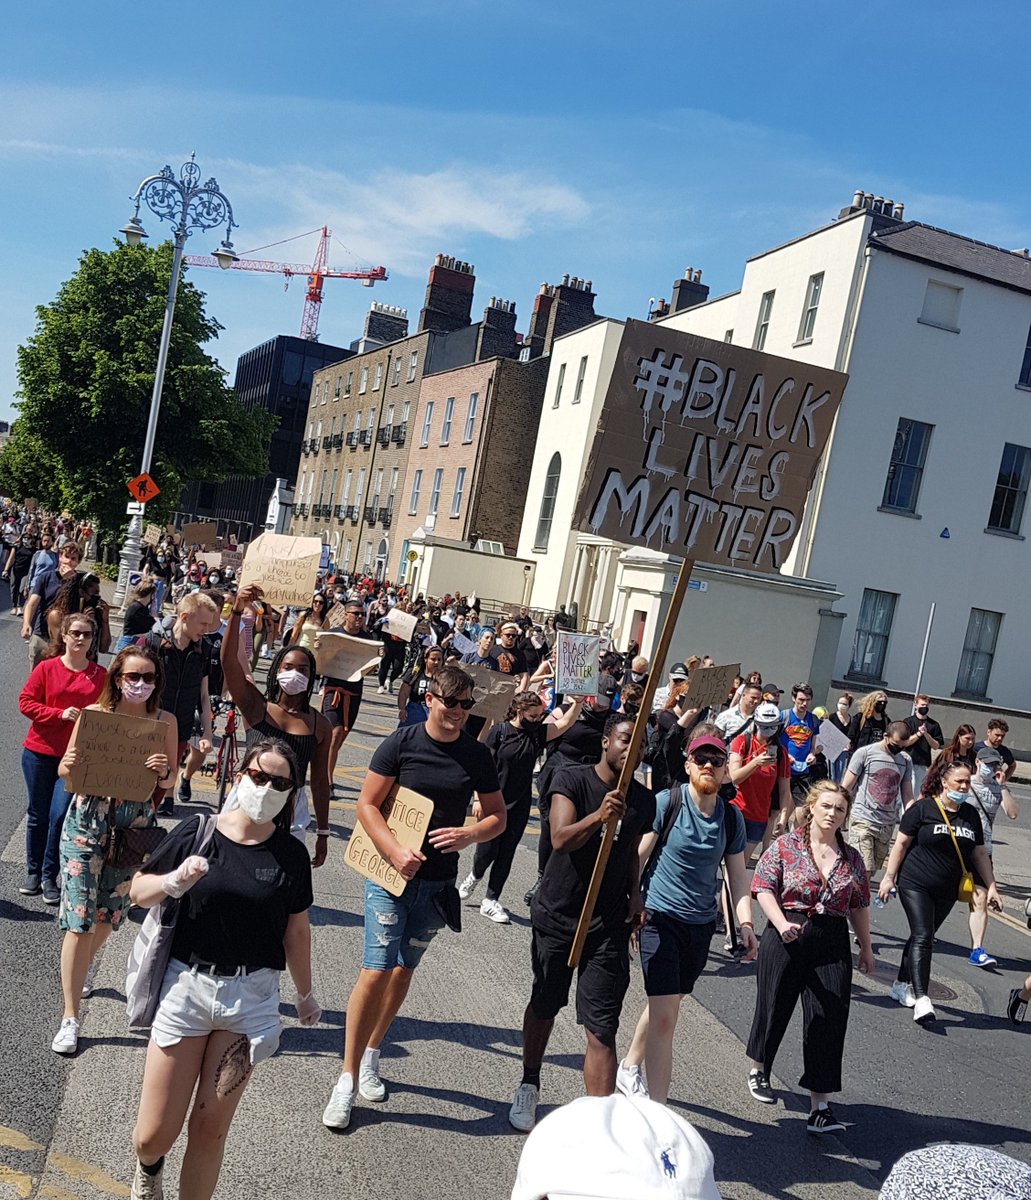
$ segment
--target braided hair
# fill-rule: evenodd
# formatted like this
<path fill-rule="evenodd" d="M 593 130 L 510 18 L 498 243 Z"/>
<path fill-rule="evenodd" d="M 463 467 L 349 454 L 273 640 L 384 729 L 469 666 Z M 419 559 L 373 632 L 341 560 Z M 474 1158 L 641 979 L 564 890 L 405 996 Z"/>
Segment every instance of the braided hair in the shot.
<path fill-rule="evenodd" d="M 268 703 L 279 703 L 282 690 L 278 682 L 277 677 L 283 661 L 287 654 L 296 652 L 305 655 L 309 667 L 307 688 L 303 694 L 301 711 L 305 713 L 310 711 L 310 699 L 315 686 L 317 674 L 316 661 L 313 653 L 307 648 L 296 645 L 291 646 L 285 645 L 276 654 L 269 666 L 266 683 L 265 694 Z"/>
<path fill-rule="evenodd" d="M 819 796 L 827 792 L 842 796 L 846 802 L 846 821 L 850 813 L 853 802 L 852 793 L 842 785 L 829 780 L 821 780 L 811 785 L 803 801 L 804 813 L 802 819 L 802 835 L 806 850 L 811 856 L 811 827 L 813 816 L 813 807 Z M 838 846 L 844 860 L 851 870 L 847 848 L 842 828 L 838 827 L 835 835 Z"/>

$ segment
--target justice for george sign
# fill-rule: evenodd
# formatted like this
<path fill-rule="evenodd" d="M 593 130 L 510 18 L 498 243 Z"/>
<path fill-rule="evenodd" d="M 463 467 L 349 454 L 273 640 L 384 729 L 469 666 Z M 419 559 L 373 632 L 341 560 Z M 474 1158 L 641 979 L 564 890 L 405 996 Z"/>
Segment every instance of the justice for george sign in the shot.
<path fill-rule="evenodd" d="M 679 701 L 679 706 L 683 709 L 712 707 L 716 711 L 722 711 L 726 705 L 728 696 L 733 690 L 734 679 L 740 672 L 740 664 L 731 664 L 707 668 L 699 667 L 692 671 L 687 692 Z"/>
<path fill-rule="evenodd" d="M 555 690 L 557 694 L 583 696 L 596 696 L 598 692 L 598 669 L 601 639 L 598 635 L 593 635 L 559 632 L 555 652 Z"/>
<path fill-rule="evenodd" d="M 581 531 L 702 561 L 745 569 L 775 571 L 783 565 L 798 532 L 802 512 L 847 381 L 845 374 L 639 321 L 627 321 L 574 516 L 574 525 Z"/>
<path fill-rule="evenodd" d="M 322 545 L 321 540 L 313 537 L 296 537 L 264 532 L 248 544 L 238 584 L 240 589 L 250 584 L 257 584 L 263 589 L 265 601 L 276 607 L 290 605 L 306 608 L 310 604 L 320 562 Z"/>
<path fill-rule="evenodd" d="M 157 775 L 144 764 L 151 755 L 166 752 L 165 731 L 162 721 L 127 716 L 96 709 L 84 709 L 78 718 L 74 738 L 77 759 L 66 781 L 67 788 L 76 794 L 109 797 L 119 800 L 140 802 L 149 799 L 154 789 Z"/>
<path fill-rule="evenodd" d="M 434 807 L 430 800 L 409 789 L 398 787 L 392 793 L 381 810 L 388 827 L 403 848 L 420 850 L 428 830 Z M 396 870 L 391 863 L 380 854 L 368 833 L 360 821 L 356 821 L 345 855 L 345 863 L 395 896 L 401 896 L 407 882 Z"/>

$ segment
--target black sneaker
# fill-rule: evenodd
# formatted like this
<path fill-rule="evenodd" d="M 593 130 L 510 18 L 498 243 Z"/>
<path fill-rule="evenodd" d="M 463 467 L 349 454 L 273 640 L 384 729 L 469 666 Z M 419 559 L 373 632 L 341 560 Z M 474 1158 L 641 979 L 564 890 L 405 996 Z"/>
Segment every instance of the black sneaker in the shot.
<path fill-rule="evenodd" d="M 161 804 L 157 810 L 157 815 L 161 817 L 170 817 L 174 816 L 174 804 L 170 794 Z"/>
<path fill-rule="evenodd" d="M 842 1122 L 835 1117 L 831 1108 L 827 1106 L 821 1109 L 817 1109 L 810 1113 L 807 1123 L 807 1132 L 813 1134 L 824 1134 L 844 1131 L 846 1127 Z"/>
<path fill-rule="evenodd" d="M 50 906 L 55 906 L 60 904 L 61 898 L 61 889 L 58 883 L 53 880 L 48 880 L 43 883 L 42 887 L 44 902 Z"/>
<path fill-rule="evenodd" d="M 33 896 L 38 895 L 41 891 L 41 882 L 39 874 L 30 872 L 25 875 L 23 883 L 19 886 L 18 891 L 21 895 L 28 896 Z"/>
<path fill-rule="evenodd" d="M 770 1104 L 776 1103 L 776 1096 L 770 1086 L 768 1078 L 764 1071 L 757 1069 L 752 1069 L 748 1076 L 748 1085 L 751 1095 L 761 1103 Z"/>
<path fill-rule="evenodd" d="M 531 904 L 541 884 L 542 876 L 539 875 L 534 883 L 524 896 L 524 903 L 528 906 Z"/>
<path fill-rule="evenodd" d="M 181 780 L 177 795 L 177 799 L 182 803 L 190 802 L 192 798 L 192 790 L 191 781 L 184 777 Z"/>
<path fill-rule="evenodd" d="M 1028 1005 L 1028 1001 L 1023 999 L 1018 988 L 1015 988 L 1010 991 L 1007 1007 L 1007 1013 L 1011 1021 L 1014 1025 L 1018 1025 L 1022 1023 L 1025 1017 Z"/>

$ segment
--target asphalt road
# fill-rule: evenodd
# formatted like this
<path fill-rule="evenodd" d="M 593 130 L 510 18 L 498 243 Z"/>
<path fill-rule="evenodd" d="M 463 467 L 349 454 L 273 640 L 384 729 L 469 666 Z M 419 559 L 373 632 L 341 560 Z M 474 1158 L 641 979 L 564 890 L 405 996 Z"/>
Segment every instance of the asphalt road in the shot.
<path fill-rule="evenodd" d="M 338 1070 L 344 1006 L 361 959 L 361 881 L 340 862 L 370 747 L 391 728 L 393 707 L 372 690 L 337 772 L 344 796 L 333 807 L 334 840 L 330 860 L 316 875 L 313 915 L 317 994 L 326 1012 L 321 1026 L 303 1031 L 289 1016 L 279 1055 L 255 1074 L 230 1137 L 218 1196 L 251 1200 L 256 1191 L 337 1200 L 338 1195 L 426 1197 L 471 1193 L 481 1200 L 507 1198 L 523 1139 L 507 1125 L 507 1108 L 519 1075 L 519 1026 L 529 990 L 528 928 L 521 896 L 535 872 L 536 825 L 530 826 L 506 895 L 514 924 L 502 928 L 482 919 L 470 901 L 461 938 L 445 933 L 433 944 L 384 1050 L 382 1069 L 391 1091 L 387 1104 L 356 1107 L 351 1131 L 333 1136 L 320 1126 L 321 1109 Z M 893 1161 L 907 1149 L 942 1139 L 987 1143 L 1031 1162 L 1031 1126 L 1025 1073 L 1029 1024 L 1016 1031 L 1001 1017 L 1008 989 L 1030 969 L 1031 942 L 1022 922 L 992 922 L 987 942 L 1000 967 L 987 971 L 968 966 L 965 920 L 954 914 L 942 931 L 933 962 L 939 1021 L 933 1031 L 920 1028 L 886 995 L 905 930 L 898 904 L 874 912 L 875 943 L 883 966 L 872 979 L 857 979 L 845 1061 L 845 1090 L 836 1108 L 850 1126 L 845 1134 L 818 1142 L 805 1136 L 798 1021 L 789 1032 L 774 1072 L 782 1103 L 759 1106 L 746 1094 L 744 1049 L 754 1001 L 754 967 L 735 965 L 717 941 L 694 998 L 686 1000 L 677 1034 L 673 1103 L 700 1128 L 714 1150 L 723 1195 L 734 1200 L 871 1198 Z M 0 999 L 4 1012 L 0 1075 L 0 1197 L 126 1197 L 132 1162 L 129 1140 L 142 1074 L 143 1042 L 126 1031 L 122 991 L 129 932 L 113 938 L 101 958 L 97 996 L 84 1007 L 82 1047 L 72 1061 L 54 1056 L 48 1047 L 60 1012 L 57 928 L 40 900 L 20 898 L 24 798 L 19 759 L 25 724 L 16 707 L 26 661 L 13 617 L 0 617 L 0 667 L 4 688 L 0 743 L 4 801 L 0 806 Z M 542 1112 L 580 1094 L 581 1033 L 568 1009 L 557 1021 L 543 1078 Z M 1018 913 L 1031 889 L 1031 800 L 1018 824 L 999 831 L 997 855 Z M 636 969 L 620 1042 L 625 1046 L 643 999 Z M 172 1196 L 178 1147 L 165 1176 Z"/>

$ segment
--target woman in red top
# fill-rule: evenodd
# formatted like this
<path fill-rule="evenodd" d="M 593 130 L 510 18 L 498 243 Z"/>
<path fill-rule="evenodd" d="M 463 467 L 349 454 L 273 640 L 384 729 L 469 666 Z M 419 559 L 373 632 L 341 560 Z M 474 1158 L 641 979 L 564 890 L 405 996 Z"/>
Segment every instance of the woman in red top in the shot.
<path fill-rule="evenodd" d="M 59 869 L 59 843 L 62 824 L 71 798 L 58 774 L 60 761 L 65 752 L 80 710 L 97 701 L 108 672 L 88 657 L 97 631 L 91 613 L 71 613 L 64 617 L 47 656 L 33 669 L 20 694 L 20 710 L 32 723 L 23 745 L 22 766 L 28 793 L 26 838 L 26 877 L 18 892 L 31 896 L 43 891 L 45 904 L 54 905 L 60 903 Z"/>

